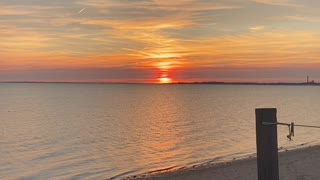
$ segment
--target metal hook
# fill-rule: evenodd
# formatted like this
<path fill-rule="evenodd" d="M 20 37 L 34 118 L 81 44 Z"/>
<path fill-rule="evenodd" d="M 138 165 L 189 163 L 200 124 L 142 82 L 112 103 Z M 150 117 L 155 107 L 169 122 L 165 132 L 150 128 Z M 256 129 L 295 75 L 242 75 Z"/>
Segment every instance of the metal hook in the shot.
<path fill-rule="evenodd" d="M 291 141 L 292 140 L 291 135 L 291 128 L 290 127 L 291 125 L 290 124 L 288 125 L 289 131 L 289 135 L 287 135 L 288 141 Z"/>
<path fill-rule="evenodd" d="M 288 140 L 291 141 L 293 136 L 294 136 L 294 124 L 292 121 L 291 124 L 288 124 L 289 131 L 289 135 L 287 135 Z"/>
<path fill-rule="evenodd" d="M 294 136 L 294 122 L 291 122 L 291 135 Z"/>

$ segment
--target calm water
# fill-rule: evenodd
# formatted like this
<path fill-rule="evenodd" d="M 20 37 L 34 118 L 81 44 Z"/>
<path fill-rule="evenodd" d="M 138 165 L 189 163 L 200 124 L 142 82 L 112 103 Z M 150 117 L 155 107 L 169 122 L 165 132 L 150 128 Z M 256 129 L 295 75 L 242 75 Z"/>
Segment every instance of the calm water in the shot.
<path fill-rule="evenodd" d="M 320 87 L 310 86 L 252 86 L 230 85 L 120 85 L 86 84 L 0 84 L 0 179 L 95 179 L 122 178 L 130 175 L 170 168 L 179 168 L 204 163 L 210 161 L 216 162 L 229 160 L 235 157 L 243 157 L 255 152 L 255 124 L 254 109 L 261 107 L 278 107 L 278 121 L 320 125 Z M 279 127 L 279 146 L 290 147 L 305 143 L 319 144 L 320 134 L 319 129 L 312 129 L 296 128 L 296 135 L 294 141 L 288 142 L 286 138 L 287 132 L 287 127 Z"/>

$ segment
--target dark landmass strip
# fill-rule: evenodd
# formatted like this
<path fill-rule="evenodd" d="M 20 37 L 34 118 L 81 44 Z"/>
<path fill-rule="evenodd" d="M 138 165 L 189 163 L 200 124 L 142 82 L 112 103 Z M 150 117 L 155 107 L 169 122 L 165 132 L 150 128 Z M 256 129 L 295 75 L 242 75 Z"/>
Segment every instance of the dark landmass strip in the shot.
<path fill-rule="evenodd" d="M 265 82 L 266 83 L 258 82 L 189 82 L 179 82 L 176 84 L 215 84 L 238 85 L 320 85 L 320 83 L 312 82 L 307 83 L 307 82 L 302 83 L 298 83 L 282 82 L 269 83 Z"/>

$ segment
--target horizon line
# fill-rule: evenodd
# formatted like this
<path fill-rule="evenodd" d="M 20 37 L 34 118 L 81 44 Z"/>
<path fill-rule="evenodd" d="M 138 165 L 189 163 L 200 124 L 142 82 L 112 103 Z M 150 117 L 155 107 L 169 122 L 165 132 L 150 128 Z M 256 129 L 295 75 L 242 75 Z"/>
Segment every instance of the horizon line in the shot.
<path fill-rule="evenodd" d="M 0 81 L 0 83 L 37 83 L 42 84 L 40 83 L 57 84 L 149 84 L 153 85 L 162 84 L 160 85 L 166 84 L 168 85 L 173 84 L 171 85 L 178 84 L 227 84 L 225 85 L 229 84 L 248 85 L 320 85 L 320 83 L 316 82 L 267 82 L 252 82 L 248 81 L 236 82 L 213 81 L 200 81 L 186 82 L 186 81 L 167 83 L 145 82 L 106 82 L 92 81 L 94 82 L 86 81 Z"/>

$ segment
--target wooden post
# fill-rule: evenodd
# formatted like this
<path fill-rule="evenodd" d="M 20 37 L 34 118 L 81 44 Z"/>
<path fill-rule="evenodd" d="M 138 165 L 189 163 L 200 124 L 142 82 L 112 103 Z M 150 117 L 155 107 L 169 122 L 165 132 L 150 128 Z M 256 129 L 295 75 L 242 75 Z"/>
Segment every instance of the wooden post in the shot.
<path fill-rule="evenodd" d="M 263 125 L 263 122 L 273 123 L 277 123 L 277 108 L 265 108 L 263 109 L 255 109 L 256 117 L 256 135 L 257 157 L 258 180 L 279 180 L 278 157 L 277 129 L 277 125 Z"/>

